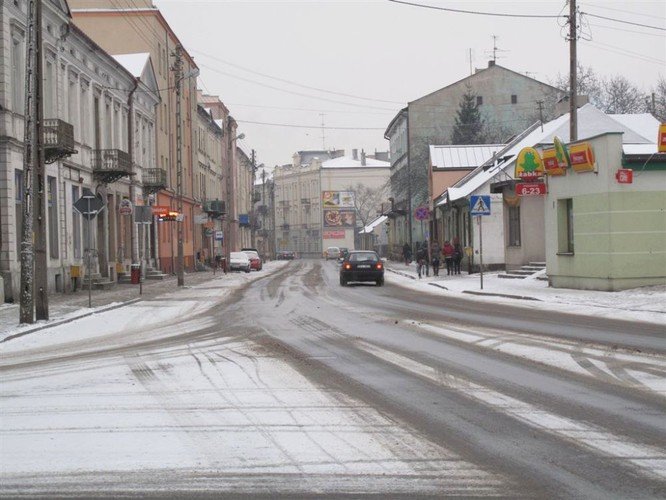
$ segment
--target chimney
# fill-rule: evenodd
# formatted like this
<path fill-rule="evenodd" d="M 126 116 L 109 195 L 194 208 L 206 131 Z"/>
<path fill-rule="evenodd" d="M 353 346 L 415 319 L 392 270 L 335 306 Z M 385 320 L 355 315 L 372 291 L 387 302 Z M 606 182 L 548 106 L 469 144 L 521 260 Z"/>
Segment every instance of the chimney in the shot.
<path fill-rule="evenodd" d="M 358 149 L 352 149 L 352 154 L 353 160 L 358 160 Z"/>
<path fill-rule="evenodd" d="M 489 60 L 488 65 L 489 68 L 495 66 L 495 60 Z"/>
<path fill-rule="evenodd" d="M 362 166 L 366 166 L 366 155 L 364 150 L 362 148 L 361 155 L 361 164 Z"/>

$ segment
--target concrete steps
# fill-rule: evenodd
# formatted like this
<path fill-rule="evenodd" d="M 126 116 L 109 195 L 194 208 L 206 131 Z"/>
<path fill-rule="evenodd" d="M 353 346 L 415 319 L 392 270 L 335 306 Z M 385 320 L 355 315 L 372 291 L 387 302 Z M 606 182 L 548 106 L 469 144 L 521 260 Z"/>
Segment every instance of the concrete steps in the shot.
<path fill-rule="evenodd" d="M 166 279 L 169 275 L 161 272 L 162 271 L 152 269 L 148 269 L 146 270 L 145 279 L 148 280 L 162 280 Z"/>
<path fill-rule="evenodd" d="M 529 262 L 528 264 L 523 266 L 519 269 L 508 271 L 503 274 L 499 274 L 498 277 L 504 279 L 524 279 L 537 273 L 543 271 L 546 267 L 545 262 Z M 546 276 L 536 278 L 542 280 L 547 280 Z"/>
<path fill-rule="evenodd" d="M 108 280 L 108 278 L 103 277 L 98 273 L 94 273 L 90 278 L 86 276 L 82 281 L 82 287 L 87 288 L 91 280 L 92 284 L 92 288 L 98 290 L 107 290 L 115 288 L 116 282 Z"/>

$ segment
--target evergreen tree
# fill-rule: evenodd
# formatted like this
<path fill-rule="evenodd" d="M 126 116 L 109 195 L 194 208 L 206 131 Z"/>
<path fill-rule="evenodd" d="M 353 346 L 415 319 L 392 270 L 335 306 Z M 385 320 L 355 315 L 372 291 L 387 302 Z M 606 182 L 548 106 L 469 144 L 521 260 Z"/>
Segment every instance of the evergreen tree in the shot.
<path fill-rule="evenodd" d="M 476 96 L 469 86 L 461 100 L 459 109 L 456 114 L 452 137 L 452 144 L 481 144 L 485 142 L 484 123 L 476 102 Z"/>

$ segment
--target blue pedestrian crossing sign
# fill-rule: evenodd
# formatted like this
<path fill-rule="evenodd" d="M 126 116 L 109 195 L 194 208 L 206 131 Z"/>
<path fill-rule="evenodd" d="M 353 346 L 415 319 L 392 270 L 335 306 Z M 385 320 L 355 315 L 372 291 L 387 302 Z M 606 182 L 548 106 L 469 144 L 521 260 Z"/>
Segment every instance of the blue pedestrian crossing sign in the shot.
<path fill-rule="evenodd" d="M 472 195 L 470 198 L 470 215 L 475 216 L 482 216 L 491 215 L 491 206 L 490 195 Z"/>

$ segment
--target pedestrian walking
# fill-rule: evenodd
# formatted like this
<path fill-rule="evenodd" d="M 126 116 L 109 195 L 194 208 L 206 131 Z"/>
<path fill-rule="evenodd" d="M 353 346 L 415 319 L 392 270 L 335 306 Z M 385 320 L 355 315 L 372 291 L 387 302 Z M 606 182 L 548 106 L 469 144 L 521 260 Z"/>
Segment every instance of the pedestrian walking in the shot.
<path fill-rule="evenodd" d="M 455 250 L 453 245 L 449 241 L 445 241 L 443 249 L 444 259 L 445 257 L 445 263 L 447 271 L 447 275 L 453 274 L 453 259 Z"/>
<path fill-rule="evenodd" d="M 404 258 L 405 265 L 409 265 L 411 263 L 412 257 L 412 252 L 409 243 L 405 243 L 403 247 L 403 260 Z"/>
<path fill-rule="evenodd" d="M 425 266 L 427 262 L 427 251 L 424 246 L 417 246 L 418 250 L 417 251 L 417 273 L 420 280 L 425 272 Z"/>
<path fill-rule="evenodd" d="M 454 238 L 454 252 L 453 256 L 454 274 L 461 275 L 461 262 L 463 257 L 463 253 L 462 248 L 458 239 L 459 238 Z"/>
<path fill-rule="evenodd" d="M 441 251 L 439 243 L 435 241 L 431 247 L 431 262 L 433 270 L 433 276 L 439 276 L 439 272 Z"/>

